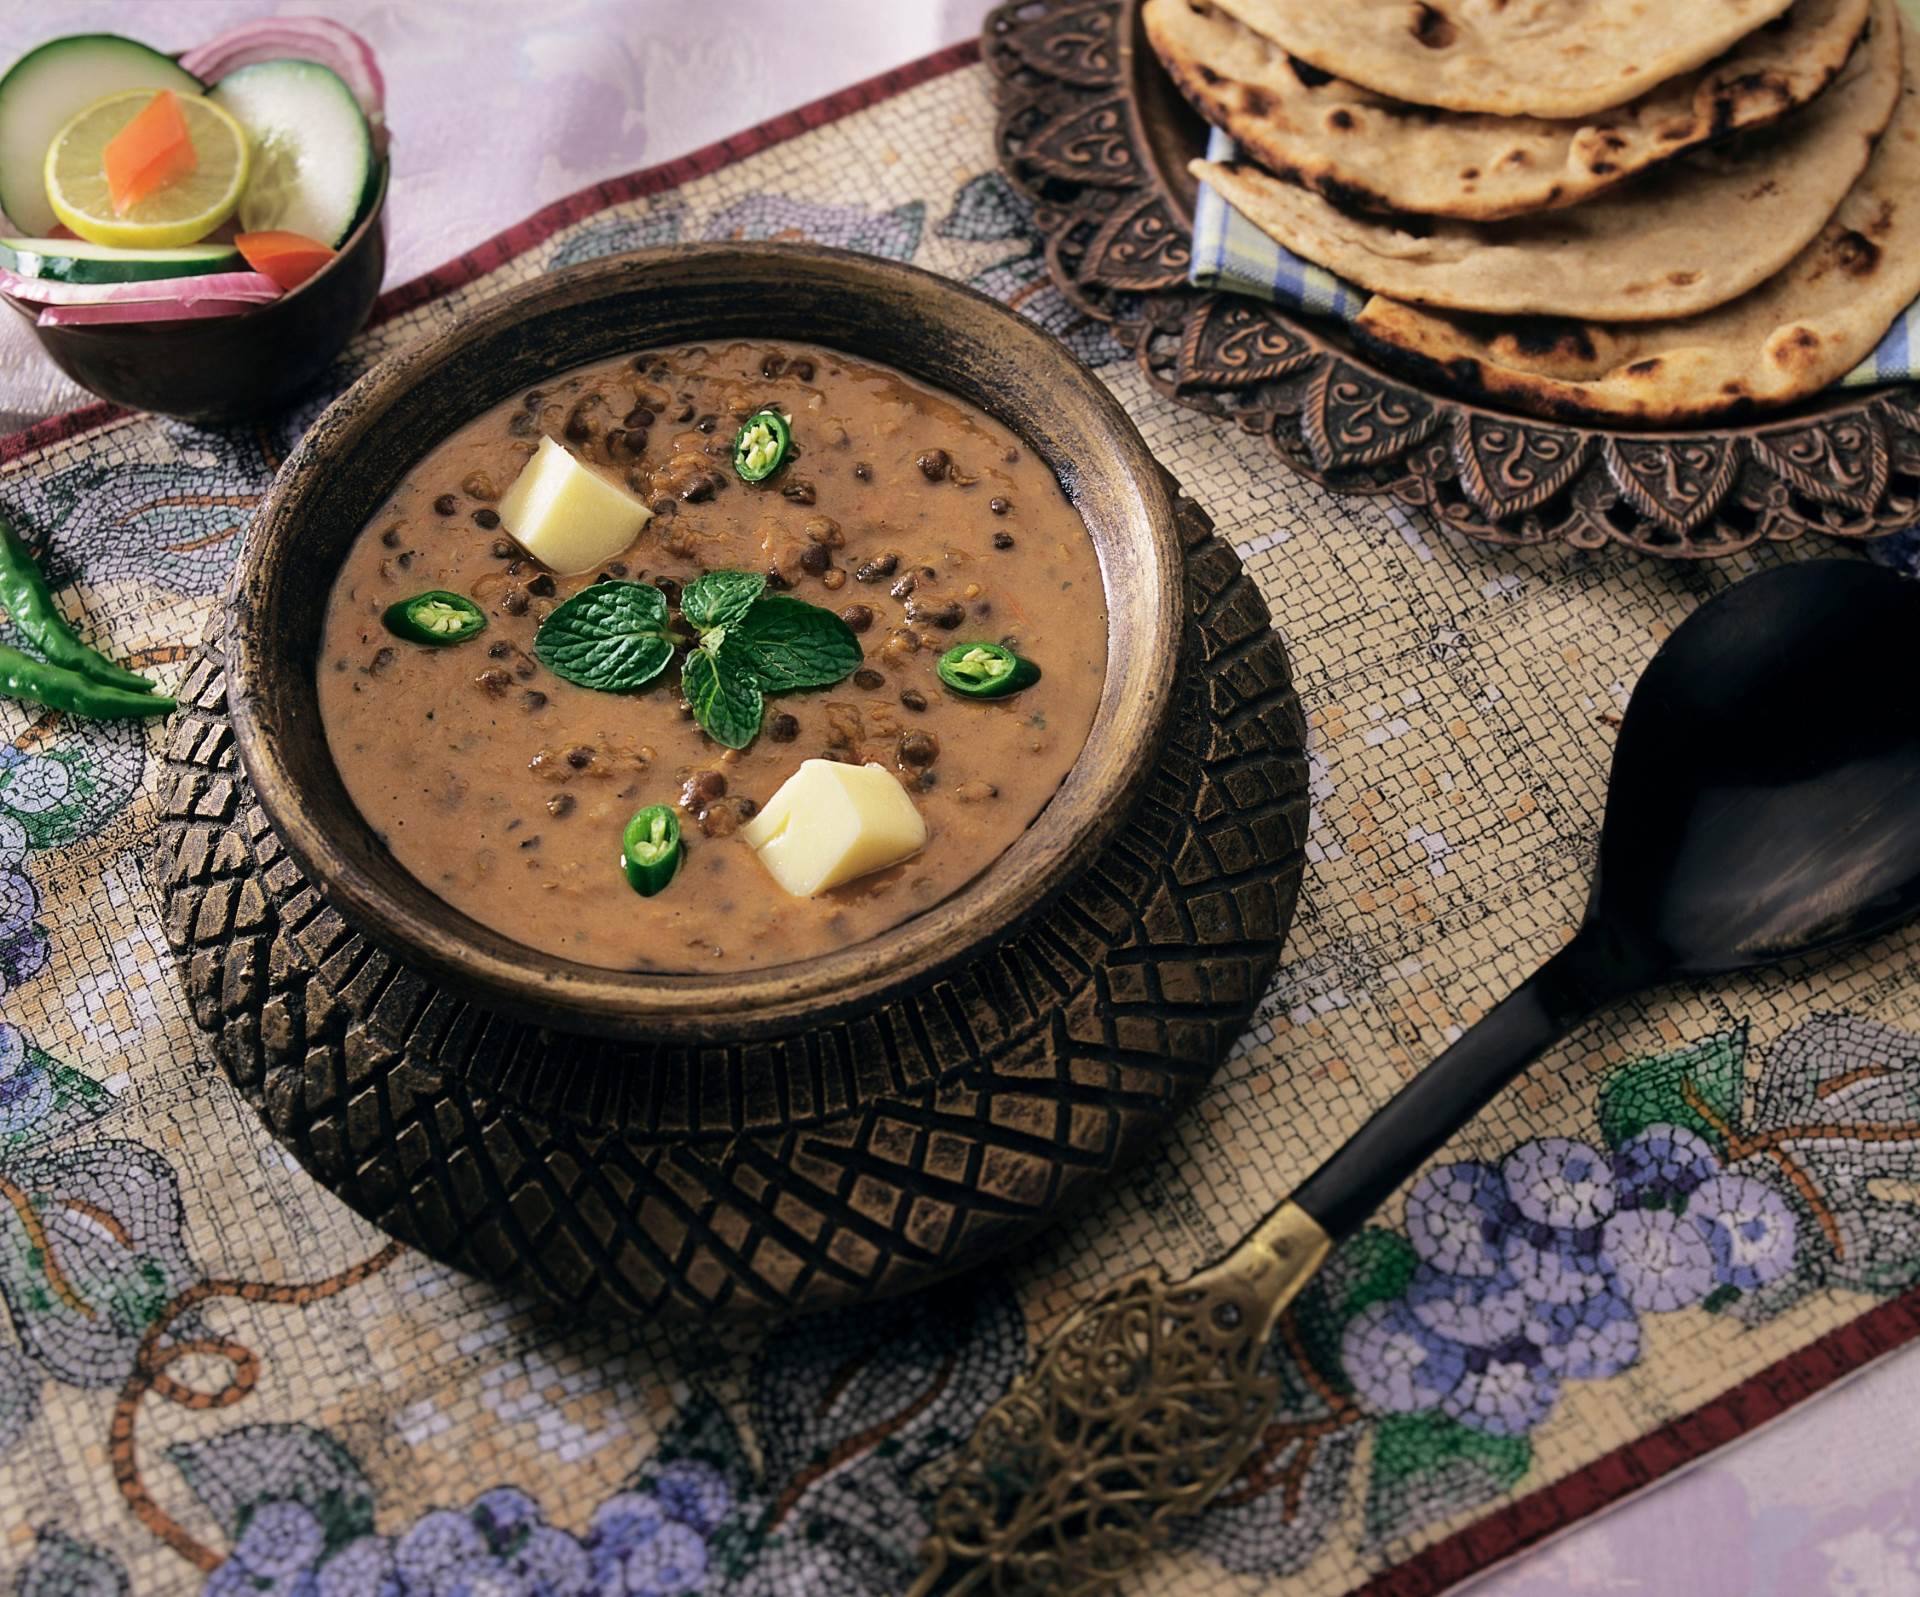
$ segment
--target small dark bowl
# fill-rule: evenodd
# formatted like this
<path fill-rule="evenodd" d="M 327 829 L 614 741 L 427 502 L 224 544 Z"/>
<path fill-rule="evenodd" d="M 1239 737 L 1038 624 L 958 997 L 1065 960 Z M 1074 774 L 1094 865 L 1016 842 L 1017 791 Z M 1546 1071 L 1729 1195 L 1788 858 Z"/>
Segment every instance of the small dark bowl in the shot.
<path fill-rule="evenodd" d="M 315 381 L 364 323 L 378 295 L 385 266 L 384 210 L 389 171 L 383 162 L 375 202 L 333 261 L 299 288 L 270 303 L 229 316 L 201 320 L 60 327 L 38 326 L 38 307 L 0 295 L 23 318 L 52 361 L 77 383 L 112 403 L 206 425 L 246 421 L 274 412 Z"/>
<path fill-rule="evenodd" d="M 587 263 L 501 295 L 442 333 L 387 358 L 331 406 L 288 459 L 253 524 L 235 581 L 225 648 L 228 696 L 239 753 L 260 802 L 295 860 L 354 926 L 413 966 L 493 1007 L 552 1027 L 648 1041 L 721 1043 L 790 1033 L 834 1016 L 875 1008 L 996 945 L 1087 866 L 1126 819 L 1162 755 L 1184 622 L 1183 560 L 1168 478 L 1106 387 L 1037 327 L 985 296 L 915 268 L 809 245 L 682 245 Z M 962 890 L 891 931 L 833 954 L 762 970 L 710 975 L 635 973 L 593 967 L 535 951 L 460 914 L 397 864 L 352 803 L 329 753 L 314 682 L 325 602 L 350 543 L 422 455 L 476 414 L 556 374 L 596 360 L 664 344 L 735 337 L 816 342 L 893 366 L 985 409 L 1026 441 L 1066 484 L 1094 539 L 1110 620 L 1105 686 L 1088 741 L 1063 786 L 1027 832 Z"/>

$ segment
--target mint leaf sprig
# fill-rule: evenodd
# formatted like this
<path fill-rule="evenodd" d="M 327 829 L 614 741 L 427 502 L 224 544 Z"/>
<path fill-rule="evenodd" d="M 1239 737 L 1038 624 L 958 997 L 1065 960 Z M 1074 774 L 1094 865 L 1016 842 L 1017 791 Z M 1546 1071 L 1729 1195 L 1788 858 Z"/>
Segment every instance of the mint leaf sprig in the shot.
<path fill-rule="evenodd" d="M 762 727 L 765 694 L 834 685 L 858 668 L 864 656 L 855 634 L 833 611 L 784 595 L 766 593 L 764 574 L 720 570 L 702 576 L 682 590 L 681 614 L 695 634 L 675 630 L 664 594 L 650 584 L 631 581 L 596 582 L 560 605 L 540 625 L 534 643 L 535 658 L 564 679 L 598 691 L 631 692 L 660 677 L 682 644 L 689 646 L 681 666 L 681 685 L 699 726 L 718 742 L 735 749 L 748 746 Z"/>

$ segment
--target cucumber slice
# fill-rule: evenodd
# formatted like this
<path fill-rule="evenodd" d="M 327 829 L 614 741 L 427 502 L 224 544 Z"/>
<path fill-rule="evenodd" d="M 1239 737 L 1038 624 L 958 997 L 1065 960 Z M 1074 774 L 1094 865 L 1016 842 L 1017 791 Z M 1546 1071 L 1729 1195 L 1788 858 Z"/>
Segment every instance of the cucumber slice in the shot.
<path fill-rule="evenodd" d="M 0 80 L 0 208 L 24 235 L 48 234 L 58 223 L 45 194 L 44 167 L 48 149 L 61 127 L 85 106 L 117 92 L 146 89 L 201 95 L 205 86 L 169 58 L 133 40 L 111 34 L 85 34 L 51 40 L 20 58 Z"/>
<path fill-rule="evenodd" d="M 76 239 L 0 237 L 0 265 L 24 277 L 76 284 L 123 284 L 210 273 L 247 270 L 239 253 L 231 244 L 205 243 L 170 249 L 113 248 Z"/>
<path fill-rule="evenodd" d="M 254 143 L 253 172 L 238 211 L 244 231 L 289 230 L 337 247 L 353 229 L 376 171 L 371 135 L 364 112 L 343 80 L 328 68 L 308 60 L 275 60 L 243 67 L 221 79 L 208 96 L 246 128 Z"/>

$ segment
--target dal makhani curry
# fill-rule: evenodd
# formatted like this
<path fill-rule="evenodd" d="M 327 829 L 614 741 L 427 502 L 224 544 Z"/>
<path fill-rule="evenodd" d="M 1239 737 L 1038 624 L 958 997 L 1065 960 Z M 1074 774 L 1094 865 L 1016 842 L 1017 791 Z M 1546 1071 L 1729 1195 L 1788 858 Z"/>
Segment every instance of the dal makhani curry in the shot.
<path fill-rule="evenodd" d="M 882 367 L 809 345 L 732 342 L 654 350 L 568 373 L 480 416 L 430 451 L 355 541 L 329 599 L 318 674 L 322 721 L 347 792 L 401 864 L 458 910 L 533 948 L 603 967 L 657 971 L 736 971 L 820 955 L 879 934 L 953 893 L 1005 852 L 1045 806 L 1081 752 L 1103 687 L 1108 617 L 1092 540 L 1046 464 L 981 410 Z"/>

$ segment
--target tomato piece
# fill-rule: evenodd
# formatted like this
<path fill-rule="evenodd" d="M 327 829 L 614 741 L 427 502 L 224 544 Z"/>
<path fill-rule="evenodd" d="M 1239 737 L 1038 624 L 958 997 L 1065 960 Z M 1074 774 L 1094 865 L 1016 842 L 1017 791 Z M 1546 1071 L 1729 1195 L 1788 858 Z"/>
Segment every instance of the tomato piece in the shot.
<path fill-rule="evenodd" d="M 238 233 L 234 240 L 235 246 L 254 270 L 269 277 L 283 289 L 290 291 L 302 284 L 335 257 L 336 251 L 320 241 L 295 232 L 275 230 Z"/>
<path fill-rule="evenodd" d="M 124 215 L 146 197 L 196 171 L 199 159 L 175 92 L 163 89 L 108 142 L 103 152 L 103 165 L 115 214 Z"/>

